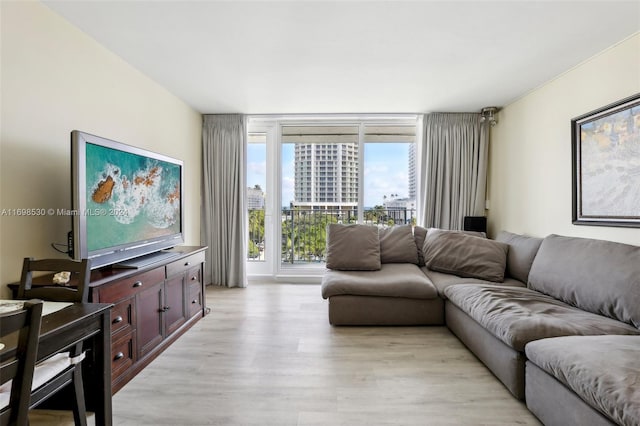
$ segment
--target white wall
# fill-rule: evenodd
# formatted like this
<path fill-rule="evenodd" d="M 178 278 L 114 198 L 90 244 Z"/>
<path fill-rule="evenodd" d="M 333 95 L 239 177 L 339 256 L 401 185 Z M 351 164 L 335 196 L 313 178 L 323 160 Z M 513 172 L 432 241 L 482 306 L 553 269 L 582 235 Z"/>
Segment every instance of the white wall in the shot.
<path fill-rule="evenodd" d="M 78 129 L 182 159 L 185 164 L 185 198 L 186 244 L 199 245 L 201 165 L 201 115 L 183 102 L 38 2 L 1 2 L 1 36 L 0 209 L 31 208 L 70 208 L 70 130 Z M 29 256 L 38 258 L 63 256 L 49 247 L 52 242 L 64 243 L 72 221 L 66 216 L 16 217 L 4 215 L 0 220 L 0 297 L 8 296 L 6 284 L 19 279 L 22 258 Z"/>
<path fill-rule="evenodd" d="M 617 241 L 640 246 L 640 229 L 572 225 L 571 119 L 624 98 L 640 92 L 640 34 L 636 34 L 599 54 L 523 97 L 505 108 L 499 113 L 499 123 L 492 130 L 489 171 L 489 233 L 493 235 L 502 229 L 537 236 L 545 236 L 552 233 Z"/>

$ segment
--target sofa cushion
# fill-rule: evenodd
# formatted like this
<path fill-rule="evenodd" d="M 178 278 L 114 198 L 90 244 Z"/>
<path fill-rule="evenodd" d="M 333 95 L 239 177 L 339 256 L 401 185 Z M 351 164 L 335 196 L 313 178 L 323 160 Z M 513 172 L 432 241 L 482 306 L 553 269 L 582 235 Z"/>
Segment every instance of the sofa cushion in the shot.
<path fill-rule="evenodd" d="M 640 336 L 612 336 L 573 336 L 539 340 L 526 346 L 526 354 L 528 359 L 569 388 L 588 404 L 611 419 L 617 424 L 626 425 L 640 425 L 640 348 Z"/>
<path fill-rule="evenodd" d="M 544 239 L 520 235 L 505 231 L 501 231 L 494 240 L 508 244 L 509 248 L 507 256 L 507 264 L 506 271 L 507 275 L 525 283 L 527 283 L 529 273 L 535 257 L 541 244 Z"/>
<path fill-rule="evenodd" d="M 451 302 L 480 324 L 488 331 L 506 344 L 518 351 L 522 351 L 528 342 L 544 338 L 572 335 L 640 334 L 640 330 L 621 322 L 575 308 L 551 297 L 526 288 L 509 287 L 490 285 L 462 284 L 448 287 L 444 293 Z"/>
<path fill-rule="evenodd" d="M 501 283 L 492 282 L 475 278 L 467 278 L 431 270 L 426 267 L 422 267 L 421 269 L 437 289 L 440 297 L 446 299 L 445 289 L 452 285 L 463 284 L 487 284 L 494 285 L 519 287 L 524 288 L 525 284 L 522 282 L 513 278 L 507 278 Z"/>
<path fill-rule="evenodd" d="M 421 299 L 433 299 L 438 297 L 437 291 L 417 265 L 406 263 L 404 264 L 383 264 L 379 271 L 340 271 L 330 270 L 325 272 L 322 279 L 322 295 L 325 299 L 337 295 L 351 295 L 397 297 Z"/>
<path fill-rule="evenodd" d="M 463 277 L 471 277 L 501 283 L 504 279 L 508 246 L 503 243 L 462 233 L 438 230 L 429 230 L 423 246 L 426 266 L 432 270 L 457 275 Z"/>
<path fill-rule="evenodd" d="M 533 263 L 529 277 L 528 287 L 587 311 L 607 316 L 633 325 L 640 328 L 640 247 L 600 240 L 550 235 L 544 239 Z"/>
<path fill-rule="evenodd" d="M 457 232 L 480 237 L 486 238 L 486 234 L 484 232 L 472 231 L 448 230 L 444 230 L 436 228 L 426 228 L 419 226 L 415 226 L 413 230 L 414 234 L 414 238 L 416 245 L 418 253 L 418 266 L 425 266 L 425 261 L 423 249 L 424 243 L 427 235 L 429 231 Z"/>
<path fill-rule="evenodd" d="M 416 225 L 413 229 L 414 238 L 417 250 L 418 260 L 418 266 L 424 266 L 425 262 L 424 255 L 422 250 L 426 236 L 428 231 L 427 228 L 421 227 Z"/>
<path fill-rule="evenodd" d="M 418 264 L 418 255 L 412 229 L 410 225 L 398 225 L 379 230 L 380 250 L 380 259 L 381 263 L 409 263 Z"/>
<path fill-rule="evenodd" d="M 351 224 L 347 225 L 343 224 L 329 224 L 327 231 L 327 244 L 326 267 L 330 269 L 343 270 L 379 270 L 381 266 L 380 257 L 380 244 L 378 232 L 378 228 L 374 226 Z"/>

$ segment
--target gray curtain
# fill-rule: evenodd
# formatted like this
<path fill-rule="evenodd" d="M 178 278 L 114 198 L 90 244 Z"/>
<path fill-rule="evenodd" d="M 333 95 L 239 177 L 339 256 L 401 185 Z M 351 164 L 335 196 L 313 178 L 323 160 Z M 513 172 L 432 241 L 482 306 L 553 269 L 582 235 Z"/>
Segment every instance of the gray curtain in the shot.
<path fill-rule="evenodd" d="M 434 227 L 446 229 L 462 229 L 464 216 L 485 216 L 485 204 L 489 134 L 489 124 L 481 121 L 481 115 L 473 113 L 432 113 L 425 115 L 421 161 L 421 191 L 418 202 L 420 207 L 419 224 L 425 227 Z"/>
<path fill-rule="evenodd" d="M 205 268 L 205 282 L 228 287 L 246 287 L 246 244 L 247 239 L 246 212 L 246 177 L 245 173 L 246 155 L 246 128 L 245 117 L 241 115 L 205 115 L 203 121 L 203 185 L 201 241 L 208 246 Z"/>

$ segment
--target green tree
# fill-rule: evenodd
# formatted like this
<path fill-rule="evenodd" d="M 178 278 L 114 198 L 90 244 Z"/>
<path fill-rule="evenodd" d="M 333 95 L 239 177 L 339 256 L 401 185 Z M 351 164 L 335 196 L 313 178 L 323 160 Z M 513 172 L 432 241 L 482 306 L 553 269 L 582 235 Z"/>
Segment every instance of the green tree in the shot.
<path fill-rule="evenodd" d="M 371 209 L 364 211 L 364 217 L 365 221 L 369 223 L 385 223 L 387 216 L 385 207 L 380 205 L 376 205 Z"/>
<path fill-rule="evenodd" d="M 248 246 L 248 256 L 250 259 L 254 259 L 259 257 L 260 253 L 259 246 L 258 248 L 257 244 L 250 240 Z"/>
<path fill-rule="evenodd" d="M 326 230 L 329 223 L 338 223 L 338 215 L 331 212 L 318 212 L 302 210 L 298 208 L 283 210 L 283 215 L 286 219 L 282 223 L 282 243 L 281 241 L 282 258 L 284 262 L 293 263 L 296 261 L 320 261 L 324 260 L 326 253 Z"/>
<path fill-rule="evenodd" d="M 259 255 L 259 244 L 264 243 L 265 227 L 265 211 L 262 209 L 250 210 L 248 220 L 249 235 L 248 250 L 248 254 L 249 258 L 257 258 Z"/>
<path fill-rule="evenodd" d="M 250 210 L 248 219 L 249 223 L 249 234 L 250 240 L 257 244 L 264 240 L 265 226 L 265 211 L 262 209 L 257 209 L 255 210 Z"/>

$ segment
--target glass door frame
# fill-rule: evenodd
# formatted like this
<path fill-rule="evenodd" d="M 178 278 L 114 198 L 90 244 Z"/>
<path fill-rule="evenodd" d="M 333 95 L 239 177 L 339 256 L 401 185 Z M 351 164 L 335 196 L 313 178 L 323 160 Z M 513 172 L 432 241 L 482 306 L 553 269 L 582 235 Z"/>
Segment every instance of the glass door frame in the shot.
<path fill-rule="evenodd" d="M 282 264 L 281 242 L 282 224 L 281 216 L 282 212 L 281 202 L 282 182 L 282 126 L 316 126 L 325 125 L 330 126 L 359 125 L 358 205 L 358 222 L 362 223 L 364 216 L 362 205 L 364 194 L 364 133 L 366 125 L 416 125 L 416 192 L 420 194 L 422 143 L 422 114 L 295 114 L 293 115 L 248 115 L 247 133 L 266 133 L 266 141 L 267 183 L 265 205 L 265 262 L 248 262 L 247 273 L 250 278 L 269 279 L 277 281 L 304 283 L 318 283 L 324 272 L 324 265 L 309 266 L 305 265 L 287 266 Z"/>
<path fill-rule="evenodd" d="M 266 195 L 265 200 L 265 223 L 264 236 L 265 244 L 263 261 L 247 261 L 247 275 L 252 278 L 271 278 L 273 275 L 273 266 L 275 259 L 274 243 L 276 235 L 273 228 L 274 212 L 274 200 L 272 194 L 277 191 L 277 185 L 273 178 L 273 172 L 269 166 L 275 159 L 275 155 L 273 151 L 277 144 L 274 139 L 276 134 L 276 123 L 265 121 L 247 126 L 247 138 L 249 133 L 264 133 L 266 138 L 265 146 L 266 150 L 266 188 L 262 188 Z M 244 213 L 248 215 L 248 211 Z"/>

